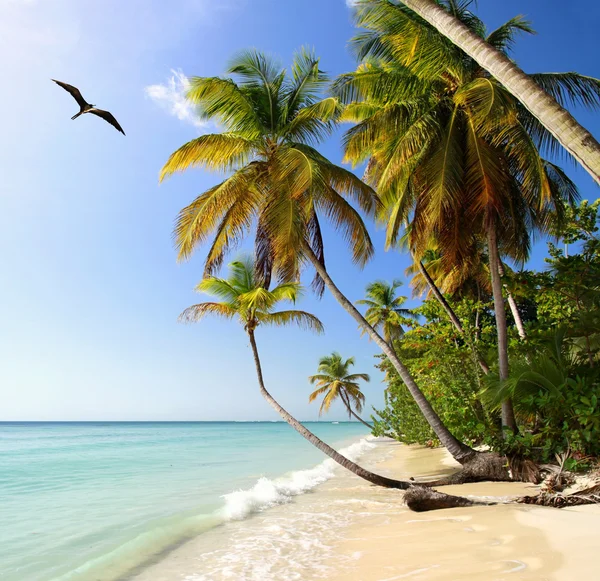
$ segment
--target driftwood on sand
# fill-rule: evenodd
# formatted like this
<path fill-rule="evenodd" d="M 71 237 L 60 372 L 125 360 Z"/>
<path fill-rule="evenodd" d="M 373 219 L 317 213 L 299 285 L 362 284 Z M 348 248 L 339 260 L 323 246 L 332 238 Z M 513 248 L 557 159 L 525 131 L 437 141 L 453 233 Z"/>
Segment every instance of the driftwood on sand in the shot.
<path fill-rule="evenodd" d="M 461 507 L 491 505 L 496 503 L 474 500 L 465 497 L 450 495 L 434 490 L 432 488 L 419 485 L 414 485 L 405 492 L 404 497 L 404 501 L 409 508 L 416 512 L 424 512 L 426 511 Z"/>
<path fill-rule="evenodd" d="M 481 466 L 478 459 L 467 467 L 463 466 L 461 470 L 447 477 L 431 482 L 414 483 L 405 493 L 404 500 L 409 508 L 417 512 L 469 506 L 487 506 L 497 504 L 488 500 L 481 500 L 446 494 L 433 489 L 434 486 L 486 481 L 515 481 L 539 483 L 544 469 L 547 473 L 538 494 L 518 497 L 508 502 L 558 508 L 594 504 L 600 504 L 600 473 L 596 472 L 587 478 L 587 486 L 576 488 L 567 493 L 565 488 L 578 480 L 574 475 L 548 466 L 541 468 L 530 460 L 518 459 L 508 459 L 498 454 L 486 453 Z"/>

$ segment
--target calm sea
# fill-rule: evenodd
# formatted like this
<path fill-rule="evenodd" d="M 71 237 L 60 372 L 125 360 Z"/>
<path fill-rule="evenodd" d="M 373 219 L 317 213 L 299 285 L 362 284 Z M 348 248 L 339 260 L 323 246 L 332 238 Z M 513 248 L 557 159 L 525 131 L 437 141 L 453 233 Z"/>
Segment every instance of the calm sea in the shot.
<path fill-rule="evenodd" d="M 280 505 L 334 477 L 333 464 L 283 422 L 115 423 L 88 423 L 0 423 L 0 580 L 5 581 L 111 581 L 124 578 L 187 540 L 214 529 L 225 522 L 246 519 L 273 506 Z M 364 439 L 369 433 L 360 423 L 306 423 L 307 427 L 328 443 L 357 460 L 369 445 Z"/>

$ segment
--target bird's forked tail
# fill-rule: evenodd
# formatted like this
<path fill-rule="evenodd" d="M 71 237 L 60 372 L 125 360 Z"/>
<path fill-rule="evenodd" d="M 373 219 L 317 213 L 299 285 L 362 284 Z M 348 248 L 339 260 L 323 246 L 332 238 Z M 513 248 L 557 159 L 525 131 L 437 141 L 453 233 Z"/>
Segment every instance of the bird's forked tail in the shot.
<path fill-rule="evenodd" d="M 71 120 L 73 120 L 80 116 L 83 113 L 81 112 L 78 113 L 71 117 Z"/>

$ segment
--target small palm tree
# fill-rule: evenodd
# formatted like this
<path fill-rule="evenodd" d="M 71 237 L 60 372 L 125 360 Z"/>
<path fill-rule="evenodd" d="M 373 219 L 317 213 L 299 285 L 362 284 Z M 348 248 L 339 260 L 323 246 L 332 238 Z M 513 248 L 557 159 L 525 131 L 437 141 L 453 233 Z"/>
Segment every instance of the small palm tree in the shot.
<path fill-rule="evenodd" d="M 275 311 L 278 304 L 286 301 L 294 303 L 301 294 L 302 289 L 299 283 L 293 282 L 284 283 L 270 290 L 261 284 L 258 279 L 254 262 L 249 259 L 235 261 L 230 264 L 230 277 L 226 279 L 209 276 L 197 285 L 196 290 L 221 298 L 221 302 L 204 302 L 186 308 L 180 316 L 180 322 L 197 322 L 203 319 L 205 315 L 210 314 L 229 319 L 237 318 L 248 335 L 253 353 L 260 391 L 263 396 L 282 418 L 306 439 L 338 463 L 363 479 L 378 485 L 390 488 L 408 489 L 411 485 L 407 482 L 393 480 L 370 472 L 344 457 L 307 429 L 278 403 L 266 389 L 263 378 L 262 369 L 254 333 L 259 325 L 283 326 L 296 324 L 303 328 L 320 333 L 324 330 L 322 324 L 314 315 L 298 310 Z"/>
<path fill-rule="evenodd" d="M 325 394 L 319 410 L 319 415 L 329 411 L 331 405 L 339 396 L 348 411 L 349 418 L 353 416 L 370 429 L 373 428 L 359 416 L 356 412 L 360 413 L 363 408 L 365 397 L 360 388 L 358 381 L 362 380 L 367 382 L 371 381 L 369 375 L 364 373 L 350 374 L 348 369 L 355 364 L 355 359 L 351 357 L 344 361 L 338 352 L 334 352 L 330 355 L 322 357 L 319 361 L 318 374 L 309 377 L 310 384 L 317 384 L 317 389 L 309 395 L 309 402 L 313 402 L 319 396 Z"/>
<path fill-rule="evenodd" d="M 402 306 L 408 298 L 404 296 L 396 296 L 395 290 L 403 284 L 400 280 L 393 280 L 391 284 L 386 281 L 379 280 L 367 285 L 366 290 L 367 299 L 358 300 L 357 304 L 364 305 L 368 307 L 364 317 L 373 328 L 382 330 L 385 341 L 393 348 L 393 341 L 398 339 L 404 335 L 404 326 L 409 325 L 416 320 L 418 316 Z"/>

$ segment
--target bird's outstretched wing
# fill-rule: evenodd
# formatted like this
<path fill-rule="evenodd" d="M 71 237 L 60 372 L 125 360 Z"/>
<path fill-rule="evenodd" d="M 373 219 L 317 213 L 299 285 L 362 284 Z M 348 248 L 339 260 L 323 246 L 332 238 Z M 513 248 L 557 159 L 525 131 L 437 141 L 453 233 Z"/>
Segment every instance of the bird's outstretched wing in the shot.
<path fill-rule="evenodd" d="M 54 79 L 52 79 L 54 82 L 71 94 L 76 101 L 80 106 L 82 108 L 88 104 L 82 96 L 79 90 L 75 87 L 66 83 L 64 83 Z"/>
<path fill-rule="evenodd" d="M 109 123 L 119 131 L 125 135 L 125 133 L 113 115 L 109 111 L 101 110 L 96 108 L 92 108 L 86 112 L 99 116 Z"/>

